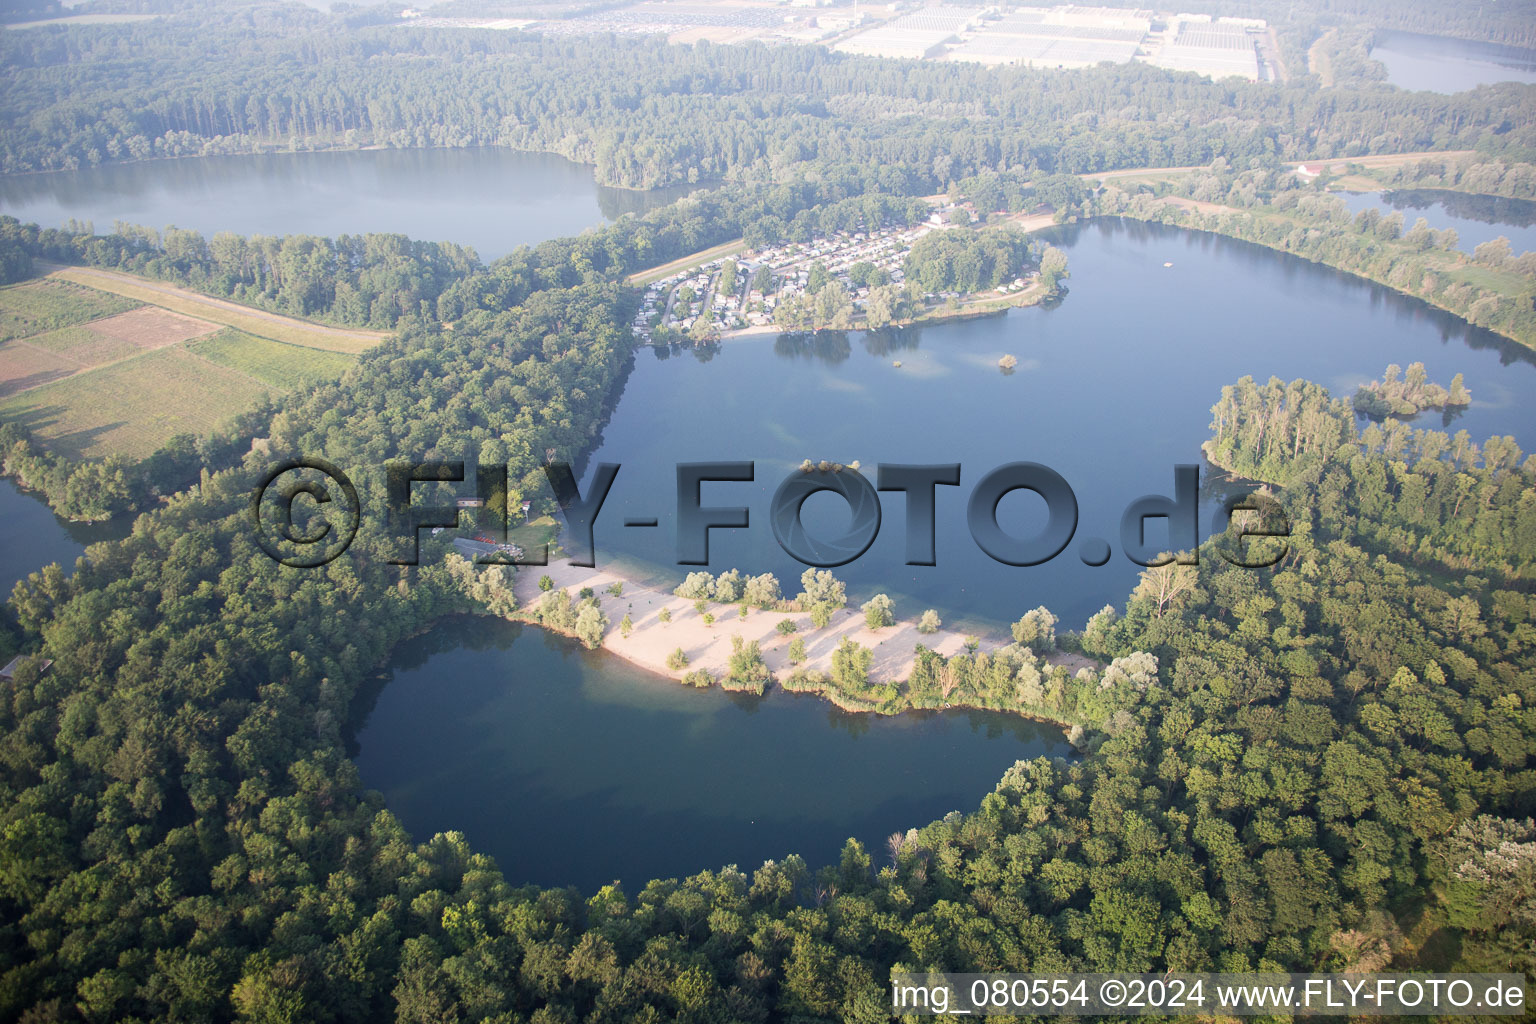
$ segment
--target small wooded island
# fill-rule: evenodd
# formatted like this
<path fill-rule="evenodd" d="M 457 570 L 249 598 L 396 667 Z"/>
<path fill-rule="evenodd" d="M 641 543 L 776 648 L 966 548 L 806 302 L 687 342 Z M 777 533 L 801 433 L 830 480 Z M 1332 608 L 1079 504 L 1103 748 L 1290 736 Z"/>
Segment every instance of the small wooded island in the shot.
<path fill-rule="evenodd" d="M 1388 365 L 1381 379 L 1360 386 L 1352 399 L 1356 411 L 1375 419 L 1412 416 L 1429 409 L 1447 410 L 1467 407 L 1472 398 L 1464 383 L 1463 375 L 1457 372 L 1448 388 L 1429 381 L 1423 363 L 1416 362 L 1409 365 L 1405 374 L 1397 364 Z"/>

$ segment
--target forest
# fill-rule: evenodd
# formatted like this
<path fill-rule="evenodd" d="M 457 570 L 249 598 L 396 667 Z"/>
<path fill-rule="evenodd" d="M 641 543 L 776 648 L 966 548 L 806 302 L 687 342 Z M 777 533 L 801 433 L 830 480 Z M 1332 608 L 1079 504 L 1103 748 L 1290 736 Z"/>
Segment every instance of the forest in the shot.
<path fill-rule="evenodd" d="M 193 5 L 163 24 L 1 33 L 0 168 L 13 171 L 162 156 L 328 146 L 493 144 L 565 152 L 625 185 L 730 179 L 732 184 L 578 237 L 544 242 L 487 265 L 465 247 L 387 236 L 252 238 L 128 227 L 104 235 L 0 221 L 0 268 L 43 259 L 121 268 L 286 313 L 395 331 L 336 382 L 291 395 L 208 439 L 183 438 L 141 466 L 60 463 L 12 427 L 0 428 L 0 451 L 57 503 L 93 497 L 145 511 L 126 540 L 93 545 L 72 574 L 50 565 L 18 584 L 0 622 L 0 661 L 26 656 L 0 687 L 0 1020 L 51 1021 L 750 1022 L 886 1021 L 890 971 L 1461 970 L 1536 972 L 1536 461 L 1512 440 L 1357 421 L 1351 399 L 1313 382 L 1241 379 L 1213 394 L 1207 457 L 1277 497 L 1293 525 L 1278 563 L 1259 573 L 1227 564 L 1212 538 L 1198 565 L 1148 568 L 1131 592 L 1072 632 L 1042 608 L 1024 614 L 1002 653 L 922 654 L 910 680 L 873 688 L 849 649 L 828 676 L 783 684 L 876 711 L 966 702 L 1073 725 L 1081 756 L 1017 762 L 973 807 L 814 866 L 792 852 L 752 870 L 714 864 L 637 888 L 541 889 L 507 877 L 456 833 L 413 837 L 357 776 L 346 738 L 389 650 L 448 614 L 536 614 L 577 631 L 582 608 L 513 608 L 504 570 L 438 560 L 400 566 L 372 532 L 324 569 L 284 568 L 259 549 L 249 530 L 249 496 L 273 460 L 323 451 L 378 506 L 386 460 L 466 459 L 507 466 L 513 493 L 534 496 L 546 459 L 579 460 L 621 391 L 632 349 L 629 274 L 724 241 L 911 218 L 913 197 L 948 190 L 983 210 L 1133 217 L 1228 233 L 1384 282 L 1528 344 L 1536 342 L 1529 258 L 1497 249 L 1461 256 L 1445 232 L 1350 212 L 1284 170 L 1281 160 L 1433 148 L 1472 148 L 1506 195 L 1529 194 L 1534 90 L 1504 87 L 1447 97 L 1385 89 L 1217 85 L 1139 66 L 1061 77 L 950 66 L 894 66 L 807 50 L 380 31 L 362 13 L 347 33 L 311 11 Z M 928 244 L 912 269 L 942 284 L 990 278 L 1025 255 L 1004 231 Z M 1086 185 L 1070 175 L 1138 165 L 1207 167 L 1170 187 Z M 1456 12 L 1415 0 L 1392 14 L 1396 27 L 1440 30 Z M 1052 648 L 1084 653 L 1100 667 L 1069 675 L 1039 661 Z M 1476 187 L 1460 164 L 1415 170 L 1416 183 Z M 1358 1 L 1307 0 L 1306 18 L 1347 17 Z M 1498 10 L 1479 16 L 1517 42 L 1523 28 Z M 761 685 L 750 650 L 739 651 L 742 685 Z"/>
<path fill-rule="evenodd" d="M 89 31 L 33 30 L 0 34 L 0 61 L 9 69 L 0 93 L 0 172 L 86 167 L 107 161 L 310 148 L 496 146 L 553 152 L 595 166 L 599 182 L 634 187 L 720 180 L 780 180 L 795 166 L 882 168 L 923 179 L 925 193 L 981 171 L 1091 172 L 1117 168 L 1204 165 L 1219 156 L 1235 161 L 1471 148 L 1531 157 L 1536 107 L 1526 90 L 1511 84 L 1450 96 L 1371 86 L 1324 89 L 1302 76 L 1287 84 L 1215 82 L 1137 64 L 1094 68 L 1063 77 L 1049 71 L 855 58 L 812 47 L 676 46 L 644 37 L 572 37 L 359 27 L 342 31 L 318 13 L 255 4 L 210 14 L 197 5 L 151 24 L 99 26 Z"/>

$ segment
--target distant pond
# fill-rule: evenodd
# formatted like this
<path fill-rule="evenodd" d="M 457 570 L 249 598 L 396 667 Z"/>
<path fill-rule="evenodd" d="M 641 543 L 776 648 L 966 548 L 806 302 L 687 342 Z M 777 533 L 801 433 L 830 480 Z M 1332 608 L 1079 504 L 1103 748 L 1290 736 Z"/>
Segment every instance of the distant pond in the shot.
<path fill-rule="evenodd" d="M 172 225 L 210 235 L 219 231 L 271 235 L 300 233 L 331 238 L 344 233 L 394 232 L 422 241 L 449 241 L 473 246 L 484 261 L 504 256 L 520 245 L 576 234 L 631 212 L 642 212 L 671 202 L 690 191 L 688 186 L 639 192 L 596 185 L 591 168 L 552 155 L 493 148 L 469 149 L 399 149 L 234 156 L 114 163 L 73 171 L 0 177 L 0 212 L 56 228 L 70 219 L 92 222 L 97 233 L 106 233 L 119 220 L 159 229 Z"/>
<path fill-rule="evenodd" d="M 1536 51 L 1520 48 L 1444 37 L 1393 31 L 1377 32 L 1370 56 L 1386 65 L 1389 83 L 1406 89 L 1453 93 L 1500 82 L 1536 83 Z"/>

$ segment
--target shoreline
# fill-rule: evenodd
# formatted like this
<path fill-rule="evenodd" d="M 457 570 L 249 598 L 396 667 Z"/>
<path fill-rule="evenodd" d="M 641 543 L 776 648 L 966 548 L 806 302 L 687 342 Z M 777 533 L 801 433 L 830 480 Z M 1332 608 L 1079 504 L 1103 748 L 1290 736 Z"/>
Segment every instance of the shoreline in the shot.
<path fill-rule="evenodd" d="M 769 688 L 819 695 L 844 711 L 859 713 L 891 713 L 850 701 L 832 685 L 785 686 L 785 678 L 798 669 L 830 675 L 833 654 L 846 636 L 871 651 L 870 686 L 902 683 L 912 674 L 917 643 L 947 658 L 965 652 L 968 635 L 944 627 L 931 634 L 919 633 L 914 619 L 898 619 L 893 625 L 871 631 L 857 606 L 837 610 L 826 628 L 816 629 L 808 612 L 753 608 L 741 619 L 738 604 L 710 601 L 706 610 L 717 617 L 712 625 L 706 625 L 692 600 L 640 584 L 614 570 L 578 567 L 564 560 L 544 566 L 526 566 L 515 574 L 513 588 L 519 610 L 510 618 L 569 636 L 573 634 L 540 623 L 528 613 L 542 598 L 537 581 L 546 574 L 575 601 L 581 588 L 589 587 L 609 622 L 599 646 L 639 668 L 681 684 L 686 674 L 703 669 L 715 677 L 715 686 L 728 668 L 733 636 L 758 643 L 771 676 Z M 1070 730 L 1074 723 L 1008 708 L 949 702 L 930 707 L 915 704 L 898 711 L 970 709 L 1015 714 Z M 1072 674 L 1085 667 L 1102 670 L 1102 666 L 1084 655 L 1056 650 L 1040 657 L 1045 666 L 1061 665 Z M 789 647 L 796 637 L 806 642 L 806 660 L 797 666 L 789 664 Z M 992 653 L 1012 643 L 992 637 L 977 637 L 980 652 Z M 680 647 L 689 660 L 682 669 L 669 668 L 666 658 Z M 788 636 L 779 634 L 775 628 L 782 619 L 794 620 L 799 629 Z M 628 613 L 634 626 L 628 638 L 622 635 L 618 623 Z M 620 597 L 607 592 L 614 582 L 624 585 Z M 668 608 L 672 621 L 662 623 L 659 612 Z"/>

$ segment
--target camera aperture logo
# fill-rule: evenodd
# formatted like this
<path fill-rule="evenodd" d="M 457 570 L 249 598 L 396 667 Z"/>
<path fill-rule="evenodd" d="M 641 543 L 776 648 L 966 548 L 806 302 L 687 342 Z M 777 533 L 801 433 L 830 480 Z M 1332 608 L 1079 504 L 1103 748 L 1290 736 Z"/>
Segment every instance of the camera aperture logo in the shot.
<path fill-rule="evenodd" d="M 830 568 L 848 564 L 867 553 L 882 529 L 881 492 L 902 494 L 905 513 L 904 564 L 929 567 L 937 564 L 936 488 L 961 486 L 962 464 L 879 464 L 872 480 L 857 466 L 808 462 L 781 481 L 772 498 L 768 518 L 775 540 L 786 554 L 809 567 Z M 250 509 L 258 545 L 278 563 L 297 568 L 317 568 L 335 560 L 353 544 L 363 517 L 358 489 L 345 472 L 323 458 L 303 457 L 276 464 L 252 493 Z M 970 492 L 964 523 L 972 541 L 995 562 L 1018 567 L 1039 566 L 1063 554 L 1077 535 L 1080 507 L 1065 477 L 1039 462 L 1011 462 L 986 472 Z M 418 564 L 420 530 L 461 529 L 463 512 L 473 508 L 494 552 L 476 559 L 483 564 L 546 565 L 548 551 L 524 552 L 506 543 L 511 520 L 506 466 L 481 466 L 474 469 L 475 498 L 435 504 L 414 502 L 413 484 L 463 484 L 467 478 L 464 461 L 392 462 L 386 465 L 385 536 L 401 545 L 391 564 Z M 1144 495 L 1125 506 L 1117 537 L 1122 554 L 1139 566 L 1199 563 L 1199 468 L 1182 463 L 1174 468 L 1174 496 Z M 750 507 L 703 505 L 704 483 L 750 483 L 757 478 L 752 461 L 713 461 L 676 464 L 675 563 L 680 566 L 708 565 L 711 530 L 752 528 Z M 1245 539 L 1290 537 L 1289 519 L 1274 495 L 1259 490 L 1227 497 L 1216 505 L 1209 534 L 1226 538 L 1218 554 L 1231 565 L 1257 569 L 1276 565 L 1289 550 L 1285 543 L 1250 552 Z M 552 460 L 543 469 L 566 525 L 562 542 L 573 565 L 595 567 L 597 559 L 593 530 L 621 468 L 612 462 L 596 465 L 584 496 L 569 464 Z M 999 522 L 998 507 L 1006 496 L 1022 489 L 1044 500 L 1047 520 L 1033 536 L 1011 535 Z M 802 513 L 806 500 L 823 491 L 839 496 L 850 509 L 850 526 L 837 536 L 818 536 L 806 527 Z M 1076 551 L 1085 566 L 1105 566 L 1113 556 L 1110 542 L 1097 536 L 1080 539 Z M 1168 543 L 1157 547 L 1148 542 L 1148 520 L 1166 520 Z M 656 528 L 658 518 L 627 518 L 624 527 Z M 1233 516 L 1239 511 L 1254 513 L 1240 521 Z"/>

